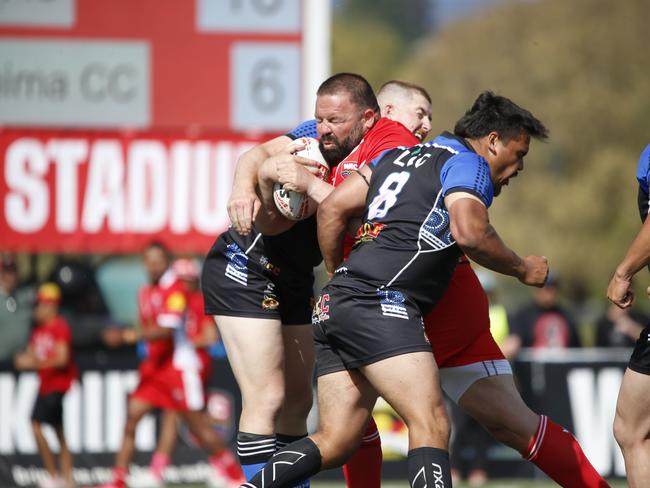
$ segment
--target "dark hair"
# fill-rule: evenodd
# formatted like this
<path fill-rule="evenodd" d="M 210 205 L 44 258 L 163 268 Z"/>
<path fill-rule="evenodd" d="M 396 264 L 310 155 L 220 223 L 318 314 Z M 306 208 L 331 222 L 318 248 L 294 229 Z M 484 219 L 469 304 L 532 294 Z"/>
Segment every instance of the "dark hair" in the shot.
<path fill-rule="evenodd" d="M 156 249 L 161 251 L 164 255 L 167 261 L 167 262 L 171 262 L 173 258 L 172 254 L 169 249 L 164 243 L 160 241 L 155 240 L 149 242 L 144 249 L 145 252 L 152 249 Z"/>
<path fill-rule="evenodd" d="M 322 83 L 317 90 L 317 95 L 332 95 L 344 91 L 348 93 L 352 102 L 363 110 L 370 109 L 379 113 L 379 106 L 372 88 L 366 79 L 360 75 L 352 73 L 344 73 L 346 72 L 333 75 Z"/>
<path fill-rule="evenodd" d="M 416 84 L 410 82 L 399 80 L 390 80 L 381 86 L 377 93 L 381 93 L 385 89 L 391 86 L 397 86 L 401 88 L 412 92 L 416 92 L 423 96 L 431 105 L 432 100 L 426 89 Z"/>
<path fill-rule="evenodd" d="M 494 131 L 505 141 L 515 138 L 523 131 L 532 137 L 545 140 L 548 136 L 548 129 L 528 111 L 520 107 L 509 99 L 495 94 L 489 91 L 483 91 L 478 97 L 471 107 L 457 122 L 454 129 L 454 134 L 458 136 L 473 139 L 481 138 Z"/>

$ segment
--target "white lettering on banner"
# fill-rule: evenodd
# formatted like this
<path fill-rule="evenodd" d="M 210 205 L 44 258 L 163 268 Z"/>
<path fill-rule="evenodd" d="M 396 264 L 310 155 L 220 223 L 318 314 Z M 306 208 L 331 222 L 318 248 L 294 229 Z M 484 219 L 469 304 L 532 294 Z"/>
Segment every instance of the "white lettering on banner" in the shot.
<path fill-rule="evenodd" d="M 90 371 L 83 374 L 82 381 L 74 384 L 64 398 L 64 429 L 70 449 L 73 453 L 115 452 L 120 447 L 126 416 L 127 395 L 136 387 L 138 379 L 137 371 L 108 371 L 104 372 Z M 31 427 L 31 413 L 38 390 L 38 379 L 36 373 L 23 373 L 17 377 L 10 373 L 0 373 L 0 455 L 25 454 L 36 454 L 37 450 Z M 145 415 L 136 428 L 136 450 L 149 451 L 154 450 L 156 438 L 156 424 L 154 415 Z M 59 447 L 53 431 L 45 431 L 55 450 Z"/>
<path fill-rule="evenodd" d="M 5 179 L 9 188 L 14 191 L 8 192 L 5 198 L 5 206 L 6 218 L 9 225 L 18 232 L 25 233 L 35 232 L 41 229 L 47 221 L 49 212 L 49 193 L 47 184 L 42 180 L 47 173 L 49 164 L 42 143 L 36 139 L 24 138 L 11 145 L 7 150 L 5 168 Z"/>
<path fill-rule="evenodd" d="M 164 146 L 159 141 L 136 141 L 129 146 L 128 184 L 130 229 L 138 232 L 151 233 L 163 230 L 167 213 L 167 169 L 166 152 Z"/>
<path fill-rule="evenodd" d="M 82 216 L 82 229 L 89 233 L 99 233 L 106 219 L 108 219 L 108 228 L 113 232 L 121 232 L 125 231 L 124 180 L 124 166 L 122 154 L 122 148 L 120 142 L 115 140 L 98 140 L 92 145 Z M 77 196 L 70 196 L 71 199 Z"/>
<path fill-rule="evenodd" d="M 44 143 L 34 138 L 18 138 L 7 147 L 4 169 L 7 191 L 5 198 L 5 216 L 9 229 L 23 234 L 38 233 L 53 219 L 57 233 L 81 232 L 95 234 L 107 231 L 113 233 L 153 233 L 169 228 L 174 234 L 181 235 L 193 232 L 212 235 L 224 229 L 228 222 L 226 207 L 236 161 L 239 155 L 252 147 L 253 143 L 175 141 L 168 148 L 162 141 L 150 140 L 123 141 L 118 139 L 98 139 L 92 142 L 82 138 L 67 139 L 53 138 Z M 48 176 L 51 167 L 55 174 L 54 183 L 50 188 Z M 54 206 L 50 208 L 50 192 L 54 193 Z M 87 178 L 80 177 L 83 168 Z"/>
<path fill-rule="evenodd" d="M 624 459 L 613 436 L 612 425 L 616 408 L 616 396 L 611 393 L 618 391 L 622 381 L 623 371 L 619 368 L 605 368 L 599 371 L 587 368 L 579 368 L 568 371 L 567 382 L 576 437 L 582 446 L 586 455 L 599 473 L 605 476 L 625 476 Z"/>
<path fill-rule="evenodd" d="M 171 156 L 173 164 L 171 180 L 172 184 L 171 193 L 172 202 L 170 220 L 170 228 L 173 233 L 178 234 L 182 234 L 188 232 L 190 228 L 190 221 L 189 217 L 190 207 L 190 184 L 191 162 L 191 145 L 187 142 L 177 142 L 172 145 L 171 150 Z"/>
<path fill-rule="evenodd" d="M 56 164 L 56 226 L 59 233 L 72 232 L 76 229 L 78 210 L 77 198 L 69 198 L 78 194 L 78 166 L 87 158 L 88 150 L 87 141 L 70 139 L 72 140 L 51 140 L 47 146 L 47 154 Z"/>

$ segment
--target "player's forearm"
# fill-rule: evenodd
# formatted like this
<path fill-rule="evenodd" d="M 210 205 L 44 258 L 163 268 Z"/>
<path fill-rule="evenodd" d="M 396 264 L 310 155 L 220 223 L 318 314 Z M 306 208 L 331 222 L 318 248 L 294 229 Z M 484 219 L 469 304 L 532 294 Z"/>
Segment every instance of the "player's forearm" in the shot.
<path fill-rule="evenodd" d="M 170 338 L 173 336 L 174 328 L 170 327 L 150 327 L 140 331 L 139 337 L 145 340 L 151 341 L 154 340 L 161 340 Z"/>
<path fill-rule="evenodd" d="M 512 250 L 505 245 L 491 224 L 487 223 L 484 227 L 479 227 L 461 234 L 456 239 L 463 252 L 471 259 L 477 263 L 487 268 L 499 273 L 521 278 L 525 275 L 525 266 L 523 260 Z"/>
<path fill-rule="evenodd" d="M 630 281 L 635 274 L 644 267 L 650 264 L 650 218 L 646 218 L 639 232 L 630 246 L 624 259 L 617 267 L 615 272 L 616 278 L 626 281 Z"/>
<path fill-rule="evenodd" d="M 263 166 L 258 173 L 258 195 L 261 202 L 261 206 L 255 221 L 255 226 L 258 231 L 265 235 L 276 235 L 289 229 L 294 223 L 283 216 L 276 207 L 273 196 L 273 191 L 275 182 L 273 172 Z"/>
<path fill-rule="evenodd" d="M 318 210 L 318 240 L 326 269 L 329 273 L 333 273 L 343 260 L 343 244 L 347 219 L 342 214 L 338 213 L 334 207 L 323 203 Z"/>
<path fill-rule="evenodd" d="M 333 186 L 317 177 L 314 177 L 308 188 L 307 194 L 311 198 L 317 203 L 320 204 L 330 195 L 334 188 Z"/>
<path fill-rule="evenodd" d="M 254 191 L 257 184 L 257 178 L 259 169 L 262 164 L 270 155 L 263 144 L 254 147 L 241 155 L 237 163 L 233 180 L 233 191 L 237 189 L 244 189 Z"/>

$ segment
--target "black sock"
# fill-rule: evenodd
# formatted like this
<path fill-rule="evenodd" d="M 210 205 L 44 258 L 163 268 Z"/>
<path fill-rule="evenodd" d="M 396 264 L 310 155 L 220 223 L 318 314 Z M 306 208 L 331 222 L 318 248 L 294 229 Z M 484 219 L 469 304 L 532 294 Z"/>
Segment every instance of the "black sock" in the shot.
<path fill-rule="evenodd" d="M 243 432 L 239 432 L 237 436 L 237 453 L 246 479 L 249 480 L 264 466 L 274 453 L 276 449 L 276 440 L 274 435 L 262 435 Z"/>
<path fill-rule="evenodd" d="M 449 453 L 441 449 L 430 447 L 421 447 L 409 451 L 407 463 L 410 483 L 411 488 L 452 488 L 450 468 Z"/>
<path fill-rule="evenodd" d="M 321 455 L 317 446 L 311 439 L 307 437 L 289 445 L 274 454 L 265 467 L 249 481 L 243 484 L 242 487 L 251 488 L 291 488 L 319 472 L 321 467 Z"/>
<path fill-rule="evenodd" d="M 306 437 L 308 434 L 306 433 L 302 435 L 295 436 L 278 433 L 276 433 L 276 450 L 279 450 L 283 448 L 287 445 L 297 441 Z"/>

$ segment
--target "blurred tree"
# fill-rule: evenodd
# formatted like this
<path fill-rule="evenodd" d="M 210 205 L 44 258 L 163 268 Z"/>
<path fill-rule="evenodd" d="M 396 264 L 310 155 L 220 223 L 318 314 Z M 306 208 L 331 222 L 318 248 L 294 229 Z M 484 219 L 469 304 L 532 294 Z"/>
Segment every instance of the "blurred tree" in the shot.
<path fill-rule="evenodd" d="M 602 298 L 610 276 L 640 224 L 636 208 L 635 164 L 641 151 L 650 140 L 648 117 L 650 110 L 650 32 L 647 27 L 650 5 L 647 0 L 572 0 L 541 0 L 524 2 L 508 2 L 448 27 L 420 44 L 414 55 L 396 73 L 397 77 L 419 83 L 429 89 L 433 97 L 433 132 L 453 128 L 453 124 L 482 90 L 489 89 L 511 98 L 537 115 L 551 129 L 551 139 L 545 144 L 533 142 L 530 156 L 526 160 L 526 171 L 504 193 L 491 213 L 496 226 L 508 242 L 522 252 L 548 255 L 552 267 L 564 277 L 567 288 L 584 289 L 585 285 L 592 294 Z M 383 78 L 396 76 L 388 73 Z"/>
<path fill-rule="evenodd" d="M 431 30 L 433 24 L 431 14 L 435 0 L 411 0 L 407 3 L 397 0 L 347 0 L 337 4 L 333 23 L 332 44 L 333 73 L 347 71 L 363 74 L 375 88 L 379 88 L 385 81 L 389 80 L 403 62 L 405 56 L 410 57 L 413 43 Z"/>

